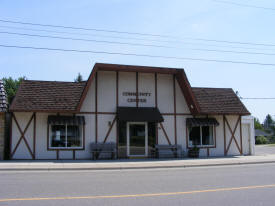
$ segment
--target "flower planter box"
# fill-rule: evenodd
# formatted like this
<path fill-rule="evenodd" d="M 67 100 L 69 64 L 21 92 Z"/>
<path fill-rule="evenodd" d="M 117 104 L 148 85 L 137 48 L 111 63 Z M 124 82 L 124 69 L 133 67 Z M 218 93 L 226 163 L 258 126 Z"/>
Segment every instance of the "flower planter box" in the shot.
<path fill-rule="evenodd" d="M 188 152 L 188 157 L 194 158 L 198 158 L 199 156 L 199 149 L 189 149 Z"/>

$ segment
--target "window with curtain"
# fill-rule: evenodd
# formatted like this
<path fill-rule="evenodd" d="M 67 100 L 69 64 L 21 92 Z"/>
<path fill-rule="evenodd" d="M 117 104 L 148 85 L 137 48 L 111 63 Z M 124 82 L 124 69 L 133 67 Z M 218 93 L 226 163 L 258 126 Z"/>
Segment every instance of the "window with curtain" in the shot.
<path fill-rule="evenodd" d="M 195 127 L 190 127 L 188 128 L 189 134 L 189 146 L 196 146 L 201 147 L 214 146 L 214 139 L 213 132 L 214 126 L 193 126 Z"/>
<path fill-rule="evenodd" d="M 50 125 L 51 131 L 50 129 L 51 134 L 50 132 L 49 144 L 50 148 L 70 149 L 78 148 L 82 148 L 83 146 L 83 125 L 69 125 L 66 124 L 62 125 Z"/>

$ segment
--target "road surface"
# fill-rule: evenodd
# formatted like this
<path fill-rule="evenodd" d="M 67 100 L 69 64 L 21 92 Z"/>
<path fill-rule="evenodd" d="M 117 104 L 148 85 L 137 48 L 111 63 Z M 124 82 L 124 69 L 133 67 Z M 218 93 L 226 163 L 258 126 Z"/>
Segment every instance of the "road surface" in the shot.
<path fill-rule="evenodd" d="M 265 145 L 256 145 L 255 148 L 255 154 L 258 155 L 264 155 L 275 154 L 275 146 Z"/>
<path fill-rule="evenodd" d="M 250 165 L 190 168 L 174 169 L 159 169 L 111 171 L 54 171 L 12 172 L 4 171 L 0 172 L 0 205 L 27 206 L 53 206 L 51 205 L 66 206 L 85 205 L 102 206 L 108 205 L 117 206 L 124 206 L 129 205 L 134 206 L 147 205 L 154 206 L 179 205 L 228 206 L 242 206 L 247 205 L 251 206 L 266 205 L 275 206 L 275 164 L 259 164 L 257 165 Z"/>

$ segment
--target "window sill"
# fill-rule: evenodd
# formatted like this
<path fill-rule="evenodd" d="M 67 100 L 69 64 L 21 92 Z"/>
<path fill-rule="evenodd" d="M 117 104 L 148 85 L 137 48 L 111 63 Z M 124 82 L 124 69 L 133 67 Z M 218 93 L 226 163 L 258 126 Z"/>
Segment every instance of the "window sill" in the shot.
<path fill-rule="evenodd" d="M 60 147 L 49 147 L 48 150 L 68 150 L 66 151 L 71 150 L 84 150 L 84 147 L 66 147 L 68 148 Z"/>
<path fill-rule="evenodd" d="M 215 148 L 215 145 L 198 145 L 195 147 L 203 149 L 204 148 Z M 190 146 L 189 144 L 188 148 L 193 148 L 196 146 Z"/>

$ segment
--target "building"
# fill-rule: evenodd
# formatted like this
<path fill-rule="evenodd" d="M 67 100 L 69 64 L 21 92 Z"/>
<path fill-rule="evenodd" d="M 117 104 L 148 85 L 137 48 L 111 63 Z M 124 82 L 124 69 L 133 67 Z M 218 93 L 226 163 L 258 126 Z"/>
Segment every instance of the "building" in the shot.
<path fill-rule="evenodd" d="M 4 81 L 0 80 L 0 160 L 2 160 L 4 159 L 4 155 L 5 131 L 5 114 L 7 110 L 7 100 L 5 91 L 3 82 Z"/>
<path fill-rule="evenodd" d="M 222 88 L 197 88 L 191 87 L 183 69 L 105 64 L 96 63 L 87 81 L 83 82 L 31 81 L 23 80 L 10 108 L 12 115 L 11 146 L 11 159 L 91 159 L 90 146 L 91 142 L 115 142 L 117 148 L 118 158 L 137 157 L 151 157 L 153 149 L 156 144 L 181 145 L 185 152 L 195 145 L 200 148 L 200 156 L 248 155 L 254 153 L 254 130 L 253 119 L 248 111 L 236 95 L 232 89 Z"/>
<path fill-rule="evenodd" d="M 255 129 L 255 133 L 254 131 L 255 135 L 255 138 L 262 136 L 264 137 L 268 137 L 273 136 L 273 132 L 271 131 L 272 132 L 267 132 L 259 129 Z"/>

